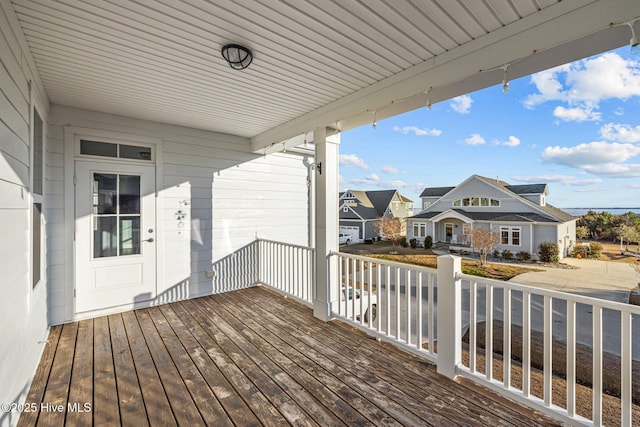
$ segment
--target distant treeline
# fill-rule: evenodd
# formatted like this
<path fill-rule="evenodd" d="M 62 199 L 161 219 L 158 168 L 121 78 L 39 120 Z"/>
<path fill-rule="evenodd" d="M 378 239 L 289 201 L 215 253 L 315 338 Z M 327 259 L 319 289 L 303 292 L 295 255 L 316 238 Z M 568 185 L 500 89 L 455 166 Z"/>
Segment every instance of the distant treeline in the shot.
<path fill-rule="evenodd" d="M 576 236 L 578 239 L 589 238 L 596 239 L 621 240 L 627 243 L 636 243 L 640 241 L 640 215 L 631 211 L 623 214 L 613 214 L 605 211 L 601 212 L 591 211 L 591 210 L 579 218 L 577 222 Z"/>

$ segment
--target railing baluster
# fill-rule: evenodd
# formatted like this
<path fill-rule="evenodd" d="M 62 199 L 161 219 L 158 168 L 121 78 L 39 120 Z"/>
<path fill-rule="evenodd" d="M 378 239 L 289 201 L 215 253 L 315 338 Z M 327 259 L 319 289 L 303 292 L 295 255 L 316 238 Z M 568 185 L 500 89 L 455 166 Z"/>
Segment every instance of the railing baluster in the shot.
<path fill-rule="evenodd" d="M 342 316 L 346 316 L 346 305 L 343 312 L 343 295 L 342 288 L 344 272 L 344 264 L 345 258 L 340 255 L 337 262 L 338 270 L 339 285 L 338 296 L 338 314 Z"/>
<path fill-rule="evenodd" d="M 362 259 L 358 261 L 358 266 L 359 268 L 355 276 L 358 277 L 358 282 L 359 292 L 360 298 L 358 298 L 359 311 L 360 315 L 360 324 L 363 325 L 364 323 L 364 300 L 363 302 L 364 296 L 364 275 L 363 273 L 364 263 Z M 354 296 L 355 299 L 355 293 Z"/>
<path fill-rule="evenodd" d="M 368 290 L 367 289 L 369 297 L 367 299 L 368 306 L 367 309 L 368 314 L 369 312 L 367 326 L 371 328 L 373 323 L 372 314 L 372 306 L 373 286 L 373 278 L 372 263 L 367 261 Z"/>
<path fill-rule="evenodd" d="M 396 323 L 396 327 L 395 338 L 400 341 L 401 329 L 400 330 L 401 323 L 401 295 L 400 289 L 401 273 L 401 269 L 398 267 L 396 267 L 395 282 L 395 295 Z"/>
<path fill-rule="evenodd" d="M 417 273 L 416 288 L 416 346 L 418 349 L 422 349 L 423 339 L 422 340 L 423 329 L 423 325 L 422 318 L 423 320 L 422 295 L 422 291 L 423 287 L 422 283 L 423 279 L 423 272 L 421 271 Z"/>
<path fill-rule="evenodd" d="M 522 366 L 523 373 L 522 384 L 522 390 L 524 398 L 529 398 L 530 394 L 531 364 L 530 350 L 531 322 L 530 309 L 531 311 L 531 296 L 530 292 L 523 291 L 523 299 L 522 304 L 523 308 L 522 335 L 523 342 L 522 343 L 522 357 L 523 361 Z"/>
<path fill-rule="evenodd" d="M 376 328 L 379 333 L 381 330 L 381 310 L 380 312 L 381 304 L 381 288 L 382 274 L 381 270 L 382 268 L 380 264 L 376 262 L 376 297 L 377 305 L 376 314 L 377 312 L 376 319 L 377 326 Z M 373 262 L 372 267 L 373 269 Z"/>
<path fill-rule="evenodd" d="M 576 303 L 573 301 L 567 301 L 566 316 L 566 327 L 567 333 L 566 344 L 567 348 L 566 363 L 567 400 L 567 412 L 570 417 L 574 417 L 576 413 Z"/>
<path fill-rule="evenodd" d="M 621 314 L 621 426 L 632 425 L 632 345 L 633 341 L 632 334 L 632 316 L 630 312 L 622 311 Z"/>
<path fill-rule="evenodd" d="M 428 278 L 427 299 L 428 297 L 427 313 L 429 346 L 429 353 L 433 356 L 436 354 L 435 349 L 435 310 L 436 306 L 434 300 L 434 288 L 435 274 L 429 274 Z"/>
<path fill-rule="evenodd" d="M 485 371 L 487 380 L 492 380 L 493 376 L 493 285 L 489 284 L 485 284 L 485 298 L 486 296 L 485 305 Z"/>
<path fill-rule="evenodd" d="M 552 308 L 552 301 L 550 296 L 544 295 L 544 310 L 543 314 L 544 318 L 544 365 L 543 372 L 544 382 L 543 386 L 544 392 L 544 403 L 547 407 L 551 406 L 552 400 L 552 338 L 553 340 L 552 331 L 552 317 L 553 313 Z"/>
<path fill-rule="evenodd" d="M 503 289 L 503 381 L 504 387 L 508 389 L 511 383 L 511 289 Z"/>
<path fill-rule="evenodd" d="M 352 309 L 350 318 L 355 321 L 356 319 L 356 275 L 357 274 L 356 269 L 356 259 L 354 258 L 351 263 L 350 273 L 351 283 L 351 288 L 350 292 L 351 298 L 351 303 Z M 346 294 L 349 295 L 349 293 Z"/>
<path fill-rule="evenodd" d="M 593 370 L 592 386 L 593 394 L 593 416 L 592 421 L 595 426 L 602 426 L 602 307 L 593 304 L 593 347 Z"/>
<path fill-rule="evenodd" d="M 407 267 L 405 277 L 405 291 L 406 309 L 406 313 L 405 317 L 406 321 L 406 341 L 407 345 L 411 345 L 411 330 L 412 332 L 411 325 L 411 289 L 412 287 L 410 278 L 411 276 L 411 271 Z"/>
<path fill-rule="evenodd" d="M 476 373 L 477 343 L 477 331 L 476 327 L 477 323 L 477 281 L 470 281 L 470 303 L 469 326 L 469 368 L 472 373 Z"/>
<path fill-rule="evenodd" d="M 391 284 L 391 268 L 390 264 L 385 266 L 386 280 L 385 286 L 386 290 L 386 332 L 387 336 L 391 336 L 391 290 L 390 292 Z"/>

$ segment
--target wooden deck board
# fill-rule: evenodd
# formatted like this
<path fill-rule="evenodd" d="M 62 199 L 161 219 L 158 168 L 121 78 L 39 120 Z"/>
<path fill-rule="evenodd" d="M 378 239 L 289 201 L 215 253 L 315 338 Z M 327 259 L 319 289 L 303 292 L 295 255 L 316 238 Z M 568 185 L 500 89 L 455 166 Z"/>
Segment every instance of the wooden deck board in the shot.
<path fill-rule="evenodd" d="M 437 374 L 433 365 L 418 357 L 372 339 L 340 322 L 325 323 L 313 318 L 309 309 L 264 288 L 259 287 L 53 327 L 26 402 L 64 405 L 64 412 L 25 413 L 20 420 L 21 426 L 42 425 L 176 425 L 310 426 L 325 425 L 559 425 L 551 420 L 466 381 L 451 381 Z M 82 409 L 87 402 L 92 412 L 68 410 L 68 402 Z"/>

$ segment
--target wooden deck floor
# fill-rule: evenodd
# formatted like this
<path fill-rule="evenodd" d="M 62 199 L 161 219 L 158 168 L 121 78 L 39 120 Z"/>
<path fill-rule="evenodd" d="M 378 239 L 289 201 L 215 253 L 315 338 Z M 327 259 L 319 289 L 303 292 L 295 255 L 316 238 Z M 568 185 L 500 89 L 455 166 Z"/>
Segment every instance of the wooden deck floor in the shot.
<path fill-rule="evenodd" d="M 247 426 L 318 425 L 322 426 L 357 425 L 475 425 L 482 426 L 559 424 L 467 381 L 451 381 L 436 374 L 434 365 L 373 339 L 339 322 L 324 323 L 312 317 L 310 309 L 259 287 L 53 327 L 27 401 L 36 403 L 41 410 L 22 414 L 18 425 L 184 425 Z"/>

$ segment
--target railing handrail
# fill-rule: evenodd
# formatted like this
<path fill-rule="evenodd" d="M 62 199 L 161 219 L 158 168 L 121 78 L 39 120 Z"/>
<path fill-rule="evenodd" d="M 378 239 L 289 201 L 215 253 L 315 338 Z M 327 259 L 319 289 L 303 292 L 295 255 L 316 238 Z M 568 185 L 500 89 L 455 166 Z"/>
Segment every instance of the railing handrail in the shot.
<path fill-rule="evenodd" d="M 381 264 L 385 264 L 393 267 L 408 268 L 415 271 L 420 271 L 435 274 L 436 269 L 428 267 L 420 266 L 413 264 L 399 262 L 387 260 L 382 258 L 377 258 L 358 255 L 352 254 L 336 251 L 331 251 L 329 256 L 341 256 L 352 259 L 365 261 L 372 262 L 371 260 L 375 260 L 374 262 Z"/>
<path fill-rule="evenodd" d="M 547 296 L 556 299 L 560 299 L 587 305 L 592 305 L 611 310 L 628 312 L 634 314 L 640 315 L 640 306 L 633 305 L 570 293 L 566 292 L 534 287 L 511 282 L 506 282 L 462 273 L 458 277 L 462 280 L 474 281 L 483 284 L 488 284 L 507 289 L 526 292 L 532 294 L 543 296 Z"/>
<path fill-rule="evenodd" d="M 299 249 L 309 250 L 313 252 L 315 252 L 316 249 L 312 247 L 295 244 L 267 239 L 258 237 L 254 240 L 258 242 L 260 242 L 259 241 L 271 243 Z"/>

